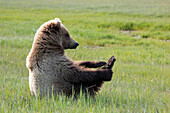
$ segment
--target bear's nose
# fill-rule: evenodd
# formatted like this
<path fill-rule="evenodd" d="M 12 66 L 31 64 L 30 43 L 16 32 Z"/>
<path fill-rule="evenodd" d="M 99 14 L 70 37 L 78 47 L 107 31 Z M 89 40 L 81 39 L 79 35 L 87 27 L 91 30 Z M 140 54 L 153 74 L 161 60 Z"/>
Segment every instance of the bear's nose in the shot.
<path fill-rule="evenodd" d="M 76 48 L 79 44 L 80 43 L 76 43 Z"/>

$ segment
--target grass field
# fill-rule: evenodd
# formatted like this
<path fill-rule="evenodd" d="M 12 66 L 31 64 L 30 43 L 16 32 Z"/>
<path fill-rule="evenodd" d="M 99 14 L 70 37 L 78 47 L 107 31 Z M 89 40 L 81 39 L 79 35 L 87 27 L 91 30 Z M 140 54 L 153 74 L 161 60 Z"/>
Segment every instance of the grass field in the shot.
<path fill-rule="evenodd" d="M 52 0 L 48 1 L 42 0 L 1 0 L 0 3 L 0 85 L 0 112 L 45 112 L 78 113 L 82 112 L 107 113 L 121 112 L 126 113 L 130 112 L 138 113 L 142 112 L 146 113 L 150 112 L 165 113 L 169 113 L 170 101 L 170 47 L 170 0 L 113 0 L 115 1 L 107 0 L 103 1 L 93 0 L 71 0 L 73 1 L 66 0 L 60 1 Z M 114 73 L 112 81 L 105 83 L 101 90 L 95 99 L 88 97 L 86 100 L 83 95 L 76 99 L 59 96 L 56 99 L 52 98 L 47 98 L 41 99 L 32 97 L 29 90 L 28 71 L 25 65 L 26 64 L 25 60 L 31 48 L 34 35 L 41 24 L 56 17 L 60 18 L 65 26 L 66 26 L 75 40 L 80 43 L 79 47 L 75 50 L 67 50 L 66 55 L 74 60 L 102 60 L 107 61 L 113 54 L 117 60 L 113 69 Z"/>

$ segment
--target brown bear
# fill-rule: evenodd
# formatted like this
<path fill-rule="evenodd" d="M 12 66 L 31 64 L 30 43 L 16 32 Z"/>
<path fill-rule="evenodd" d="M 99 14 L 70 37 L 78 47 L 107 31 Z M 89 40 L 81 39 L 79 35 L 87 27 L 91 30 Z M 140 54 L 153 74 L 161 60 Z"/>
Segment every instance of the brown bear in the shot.
<path fill-rule="evenodd" d="M 74 49 L 79 45 L 76 41 L 72 39 L 68 31 L 64 25 L 61 22 L 59 18 L 55 18 L 55 19 L 44 23 L 44 24 L 40 26 L 35 35 L 34 40 L 31 51 L 30 52 L 27 58 L 26 63 L 27 67 L 29 70 L 29 85 L 31 93 L 35 95 L 36 96 L 40 95 L 41 96 L 50 95 L 48 96 L 59 94 L 63 94 L 67 96 L 71 96 L 73 93 L 75 96 L 80 93 L 80 90 L 86 94 L 95 95 L 99 90 L 104 81 L 110 81 L 113 73 L 111 69 L 116 58 L 112 57 L 111 56 L 111 61 L 110 61 L 106 64 L 107 63 L 100 61 L 96 62 L 84 61 L 86 62 L 77 61 L 79 62 L 74 62 L 70 59 L 65 56 L 64 51 L 66 49 Z M 95 68 L 103 66 L 105 66 L 103 68 L 99 69 L 92 69 L 90 68 Z"/>

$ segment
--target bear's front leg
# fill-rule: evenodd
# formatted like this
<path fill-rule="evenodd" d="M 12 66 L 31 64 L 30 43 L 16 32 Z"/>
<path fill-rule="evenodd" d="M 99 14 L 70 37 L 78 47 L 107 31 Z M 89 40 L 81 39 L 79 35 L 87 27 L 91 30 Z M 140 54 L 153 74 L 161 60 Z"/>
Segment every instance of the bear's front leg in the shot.
<path fill-rule="evenodd" d="M 85 92 L 87 90 L 89 94 L 93 96 L 97 94 L 95 93 L 99 91 L 101 87 L 104 82 L 101 80 L 98 81 L 96 81 L 86 84 L 82 84 L 82 88 L 84 88 Z M 116 61 L 116 59 L 113 55 L 108 61 L 101 69 L 110 69 L 111 70 L 113 66 L 115 61 Z M 110 78 L 109 82 L 111 80 Z"/>
<path fill-rule="evenodd" d="M 107 62 L 101 61 L 78 61 L 74 64 L 80 65 L 78 66 L 82 66 L 88 68 L 96 68 L 104 66 L 106 63 Z"/>

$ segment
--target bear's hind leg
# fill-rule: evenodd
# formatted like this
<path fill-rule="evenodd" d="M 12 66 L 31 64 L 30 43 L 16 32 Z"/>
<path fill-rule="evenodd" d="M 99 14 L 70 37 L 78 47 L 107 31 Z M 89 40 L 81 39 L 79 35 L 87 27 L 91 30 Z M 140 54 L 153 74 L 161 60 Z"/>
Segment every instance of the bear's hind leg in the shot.
<path fill-rule="evenodd" d="M 100 91 L 100 89 L 103 83 L 103 81 L 95 81 L 97 82 L 89 83 L 83 83 L 77 84 L 79 83 L 75 84 L 74 85 L 74 89 L 75 95 L 79 95 L 81 90 L 82 90 L 82 92 L 86 94 L 87 97 L 87 95 L 94 96 L 95 96 L 98 91 Z"/>

